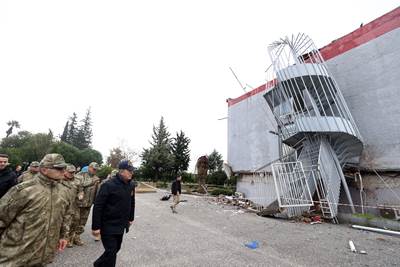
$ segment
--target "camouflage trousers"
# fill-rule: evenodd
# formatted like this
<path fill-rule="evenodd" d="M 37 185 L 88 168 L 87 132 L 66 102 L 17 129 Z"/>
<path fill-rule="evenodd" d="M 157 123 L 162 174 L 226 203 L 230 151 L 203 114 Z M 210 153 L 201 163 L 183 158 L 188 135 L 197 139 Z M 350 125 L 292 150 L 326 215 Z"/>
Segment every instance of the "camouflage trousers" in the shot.
<path fill-rule="evenodd" d="M 79 209 L 78 216 L 79 216 L 75 233 L 78 235 L 80 235 L 84 232 L 84 228 L 88 219 L 90 212 L 91 207 L 79 207 Z"/>
<path fill-rule="evenodd" d="M 71 223 L 70 228 L 69 236 L 68 240 L 71 241 L 72 241 L 73 236 L 77 233 L 80 221 L 80 209 L 78 208 L 77 207 L 75 211 L 74 209 L 74 214 L 73 214 Z"/>

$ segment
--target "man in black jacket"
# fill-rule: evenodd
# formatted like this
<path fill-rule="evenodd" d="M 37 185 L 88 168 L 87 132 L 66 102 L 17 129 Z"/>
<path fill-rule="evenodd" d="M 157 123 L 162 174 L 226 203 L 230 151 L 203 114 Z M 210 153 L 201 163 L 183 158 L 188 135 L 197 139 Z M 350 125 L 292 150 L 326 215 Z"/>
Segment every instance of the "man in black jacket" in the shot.
<path fill-rule="evenodd" d="M 173 213 L 177 213 L 176 211 L 176 207 L 179 203 L 180 202 L 181 186 L 181 177 L 179 174 L 176 179 L 177 180 L 174 180 L 171 186 L 171 192 L 173 196 L 173 205 L 170 206 L 171 209 Z"/>
<path fill-rule="evenodd" d="M 0 198 L 2 198 L 7 192 L 11 187 L 17 184 L 17 178 L 15 174 L 8 165 L 8 155 L 4 154 L 0 154 Z"/>
<path fill-rule="evenodd" d="M 101 234 L 101 238 L 105 251 L 94 263 L 94 267 L 110 267 L 115 266 L 117 254 L 120 249 L 124 231 L 129 232 L 129 226 L 134 222 L 135 196 L 135 188 L 132 179 L 134 168 L 130 162 L 126 160 L 124 160 L 119 163 L 119 171 L 114 178 L 106 182 L 101 186 L 95 201 L 93 209 L 92 224 L 92 229 L 93 235 L 97 236 Z"/>

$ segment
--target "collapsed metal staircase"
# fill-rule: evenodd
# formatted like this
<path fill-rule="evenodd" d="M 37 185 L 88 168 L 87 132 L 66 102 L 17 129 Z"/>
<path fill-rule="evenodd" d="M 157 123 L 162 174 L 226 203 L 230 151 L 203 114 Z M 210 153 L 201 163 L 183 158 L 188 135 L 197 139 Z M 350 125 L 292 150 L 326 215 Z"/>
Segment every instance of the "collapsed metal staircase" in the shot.
<path fill-rule="evenodd" d="M 271 165 L 281 215 L 288 217 L 299 216 L 318 203 L 324 217 L 336 221 L 340 191 L 342 184 L 350 204 L 352 205 L 351 197 L 342 170 L 343 166 L 348 162 L 357 163 L 363 147 L 361 136 L 338 86 L 330 74 L 322 57 L 311 39 L 306 34 L 299 34 L 296 36 L 286 37 L 270 45 L 269 53 L 276 75 L 277 85 L 264 95 L 269 107 L 273 113 L 278 126 L 278 132 L 281 142 L 280 146 L 288 146 L 295 150 L 297 157 L 295 161 L 285 161 L 285 155 L 280 155 L 282 160 Z M 284 151 L 281 147 L 280 151 Z"/>

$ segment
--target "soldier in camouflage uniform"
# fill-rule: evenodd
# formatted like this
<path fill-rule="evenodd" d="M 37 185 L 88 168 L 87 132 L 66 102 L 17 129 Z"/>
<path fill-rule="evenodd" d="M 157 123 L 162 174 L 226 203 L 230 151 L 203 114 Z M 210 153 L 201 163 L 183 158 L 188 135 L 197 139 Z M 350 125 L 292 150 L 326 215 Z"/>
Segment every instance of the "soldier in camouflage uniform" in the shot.
<path fill-rule="evenodd" d="M 64 178 L 63 185 L 65 186 L 65 190 L 66 190 L 70 197 L 71 204 L 72 210 L 72 218 L 71 222 L 70 227 L 69 237 L 67 238 L 68 242 L 67 247 L 71 248 L 72 246 L 73 248 L 73 242 L 76 231 L 79 225 L 79 209 L 77 205 L 78 199 L 79 186 L 79 182 L 75 177 L 76 169 L 74 165 L 70 164 L 68 164 L 64 173 Z"/>
<path fill-rule="evenodd" d="M 20 183 L 29 180 L 36 176 L 39 172 L 39 162 L 37 161 L 33 161 L 30 165 L 28 170 L 24 172 L 17 178 L 19 184 Z"/>
<path fill-rule="evenodd" d="M 91 206 L 93 205 L 100 181 L 100 178 L 95 175 L 99 166 L 96 162 L 91 162 L 88 167 L 88 172 L 83 173 L 81 172 L 76 175 L 76 179 L 78 179 L 79 183 L 79 188 L 77 205 L 79 208 L 79 224 L 75 233 L 75 237 L 74 238 L 73 243 L 81 247 L 84 243 L 81 241 L 80 236 L 84 231 L 84 228 L 90 213 Z"/>
<path fill-rule="evenodd" d="M 63 157 L 59 154 L 47 154 L 40 163 L 40 172 L 35 179 L 28 180 L 17 185 L 10 189 L 0 200 L 0 266 L 5 267 L 24 266 L 44 266 L 53 260 L 57 247 L 61 252 L 65 247 L 67 243 L 65 239 L 69 233 L 68 226 L 71 218 L 69 206 L 70 206 L 69 196 L 66 194 L 60 181 L 64 175 L 64 170 L 66 165 Z"/>

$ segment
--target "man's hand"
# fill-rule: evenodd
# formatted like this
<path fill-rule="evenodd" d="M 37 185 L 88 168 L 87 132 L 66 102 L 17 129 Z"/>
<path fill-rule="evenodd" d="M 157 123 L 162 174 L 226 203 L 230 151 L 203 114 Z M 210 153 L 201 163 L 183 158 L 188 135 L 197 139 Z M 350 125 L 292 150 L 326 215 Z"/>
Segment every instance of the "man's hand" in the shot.
<path fill-rule="evenodd" d="M 93 236 L 97 236 L 100 235 L 100 229 L 96 230 L 92 230 L 92 234 Z"/>
<path fill-rule="evenodd" d="M 132 220 L 133 221 L 129 221 L 129 225 L 132 225 L 134 221 Z"/>
<path fill-rule="evenodd" d="M 58 249 L 59 251 L 63 251 L 66 247 L 68 243 L 69 242 L 65 239 L 60 239 L 59 242 Z"/>

